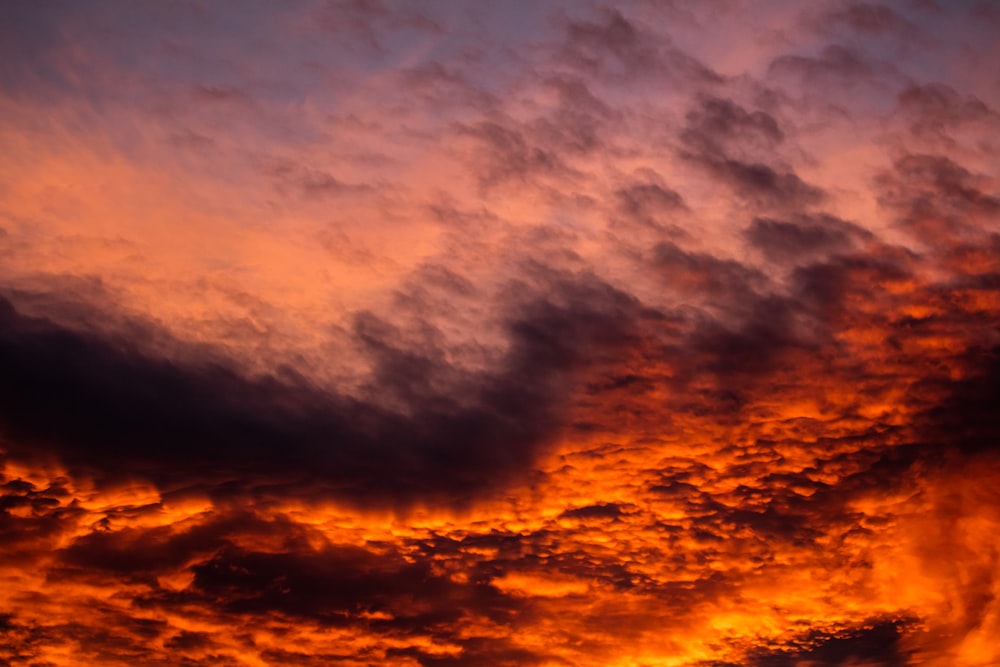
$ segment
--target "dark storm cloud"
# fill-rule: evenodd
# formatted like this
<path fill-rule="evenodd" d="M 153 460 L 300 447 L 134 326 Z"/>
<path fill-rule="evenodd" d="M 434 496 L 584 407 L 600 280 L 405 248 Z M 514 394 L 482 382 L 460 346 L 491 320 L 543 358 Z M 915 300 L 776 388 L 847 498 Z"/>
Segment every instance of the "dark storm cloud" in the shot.
<path fill-rule="evenodd" d="M 963 356 L 963 365 L 970 369 L 968 376 L 958 381 L 937 380 L 929 378 L 923 382 L 930 386 L 912 388 L 914 394 L 928 393 L 931 397 L 943 396 L 938 404 L 925 410 L 919 417 L 920 431 L 930 449 L 956 449 L 964 454 L 1000 453 L 1000 420 L 996 419 L 1000 411 L 1000 346 L 989 349 L 968 350 Z M 1000 285 L 994 291 L 1000 293 Z"/>
<path fill-rule="evenodd" d="M 635 182 L 615 191 L 616 209 L 625 221 L 658 228 L 666 225 L 672 227 L 670 220 L 679 213 L 687 210 L 684 200 L 680 194 L 665 185 L 655 182 Z"/>
<path fill-rule="evenodd" d="M 589 519 L 606 519 L 617 520 L 624 512 L 626 508 L 617 503 L 601 503 L 583 507 L 575 508 L 564 511 L 561 516 L 566 518 Z"/>
<path fill-rule="evenodd" d="M 945 247 L 981 236 L 1000 213 L 1000 198 L 982 191 L 986 179 L 943 155 L 911 154 L 898 159 L 891 169 L 879 175 L 876 180 L 881 189 L 879 203 L 895 214 L 899 223 L 918 236 L 919 240 L 934 246 Z"/>
<path fill-rule="evenodd" d="M 825 196 L 823 190 L 805 182 L 789 167 L 769 163 L 775 147 L 784 141 L 785 135 L 774 116 L 762 111 L 749 111 L 730 100 L 714 97 L 704 97 L 686 116 L 685 125 L 678 135 L 681 143 L 680 156 L 698 165 L 716 179 L 730 187 L 738 196 L 759 207 L 778 207 L 799 210 L 821 201 Z"/>
<path fill-rule="evenodd" d="M 624 343 L 637 306 L 632 299 L 597 281 L 556 284 L 549 296 L 519 305 L 508 321 L 510 347 L 500 369 L 493 372 L 461 373 L 442 360 L 398 345 L 389 329 L 368 318 L 359 318 L 357 334 L 372 361 L 378 385 L 400 401 L 364 400 L 321 390 L 290 371 L 266 377 L 247 377 L 219 360 L 181 362 L 145 353 L 130 341 L 62 327 L 48 320 L 20 315 L 8 302 L 3 303 L 0 355 L 5 369 L 0 385 L 2 427 L 17 455 L 56 455 L 69 464 L 111 479 L 136 474 L 169 486 L 242 477 L 251 487 L 258 478 L 289 484 L 321 481 L 328 491 L 344 499 L 381 498 L 411 499 L 422 495 L 451 496 L 474 492 L 523 468 L 558 427 L 576 372 L 605 350 Z"/>
<path fill-rule="evenodd" d="M 815 443 L 805 443 L 801 437 L 770 442 L 759 440 L 755 443 L 757 461 L 729 467 L 728 472 L 754 481 L 718 495 L 692 494 L 687 501 L 690 513 L 698 518 L 696 524 L 701 532 L 722 541 L 735 539 L 734 535 L 744 535 L 747 547 L 753 551 L 755 563 L 762 564 L 784 549 L 816 549 L 834 531 L 844 539 L 850 531 L 867 531 L 871 520 L 851 505 L 853 501 L 900 483 L 918 462 L 939 462 L 941 458 L 920 447 L 890 444 L 891 437 L 884 428 L 873 427 L 868 430 L 821 438 Z M 806 452 L 814 457 L 811 464 L 793 473 L 775 474 L 773 468 L 789 456 L 799 456 Z M 811 477 L 832 474 L 838 480 L 832 483 L 817 482 Z M 849 550 L 829 553 L 831 558 L 848 559 L 853 557 Z"/>
<path fill-rule="evenodd" d="M 791 209 L 802 208 L 821 202 L 825 196 L 823 190 L 804 181 L 793 171 L 774 167 L 758 162 L 749 162 L 733 159 L 696 158 L 695 159 L 712 175 L 731 187 L 738 195 L 759 206 Z"/>
<path fill-rule="evenodd" d="M 461 641 L 463 651 L 458 655 L 440 655 L 416 648 L 394 649 L 388 650 L 386 655 L 410 657 L 416 659 L 421 667 L 470 667 L 487 664 L 502 667 L 517 667 L 521 665 L 548 665 L 554 662 L 567 665 L 572 664 L 556 656 L 536 653 L 515 645 L 510 638 L 476 637 Z"/>
<path fill-rule="evenodd" d="M 782 264 L 793 264 L 808 260 L 814 260 L 826 255 L 843 253 L 855 249 L 859 243 L 874 238 L 871 233 L 853 224 L 835 217 L 826 215 L 801 216 L 794 220 L 782 220 L 757 216 L 743 233 L 746 239 L 772 261 Z"/>
<path fill-rule="evenodd" d="M 52 655 L 53 650 L 71 652 L 75 660 L 88 664 L 141 664 L 153 667 L 167 667 L 171 665 L 192 665 L 188 660 L 165 656 L 153 648 L 168 631 L 169 625 L 162 620 L 137 618 L 103 603 L 97 603 L 92 606 L 94 626 L 75 621 L 46 623 L 32 621 L 13 614 L 8 616 L 7 628 L 0 627 L 0 636 L 11 643 L 0 642 L 0 659 L 11 658 L 13 664 L 38 665 L 53 665 L 43 657 Z M 213 661 L 213 664 L 233 664 L 225 662 Z"/>
<path fill-rule="evenodd" d="M 356 629 L 368 634 L 396 638 L 429 636 L 459 648 L 451 656 L 418 648 L 390 648 L 385 656 L 412 656 L 424 664 L 506 664 L 515 659 L 521 664 L 533 664 L 542 658 L 510 641 L 494 636 L 478 636 L 474 630 L 457 634 L 455 629 L 486 621 L 493 627 L 514 628 L 529 615 L 529 602 L 503 593 L 481 574 L 459 583 L 436 565 L 445 562 L 465 569 L 460 548 L 449 552 L 444 543 L 416 561 L 384 543 L 367 547 L 331 544 L 319 547 L 289 542 L 282 551 L 258 551 L 229 545 L 190 566 L 195 579 L 183 592 L 155 588 L 137 596 L 134 603 L 139 609 L 172 611 L 199 609 L 228 615 L 248 630 L 245 641 L 250 642 L 249 627 L 291 621 L 302 627 Z M 380 654 L 373 649 L 334 655 L 269 649 L 268 657 L 290 664 L 328 664 L 321 661 L 364 657 L 378 662 Z M 197 654 L 214 643 L 211 633 L 182 633 L 171 639 L 169 649 Z"/>
<path fill-rule="evenodd" d="M 204 650 L 210 648 L 213 644 L 210 633 L 190 631 L 181 631 L 167 640 L 164 644 L 165 648 L 177 651 Z"/>
<path fill-rule="evenodd" d="M 235 548 L 224 549 L 210 559 L 192 567 L 195 577 L 191 587 L 176 597 L 176 602 L 183 603 L 194 601 L 220 605 L 230 613 L 255 615 L 280 614 L 307 619 L 320 624 L 340 626 L 367 622 L 385 629 L 419 632 L 459 621 L 467 614 L 485 614 L 499 623 L 509 619 L 519 606 L 488 584 L 454 582 L 449 577 L 434 573 L 429 560 L 412 563 L 396 554 L 381 554 L 359 547 L 333 545 L 316 551 L 300 547 L 294 551 L 278 553 L 258 552 Z M 170 593 L 144 601 L 149 604 L 170 604 L 174 597 Z M 365 621 L 364 614 L 389 613 L 392 618 Z"/>
<path fill-rule="evenodd" d="M 466 568 L 470 581 L 491 581 L 505 591 L 505 577 L 522 575 L 539 582 L 569 580 L 577 584 L 566 589 L 547 592 L 518 587 L 510 593 L 509 603 L 519 605 L 507 621 L 512 632 L 531 623 L 533 614 L 545 613 L 544 606 L 576 612 L 575 605 L 589 598 L 583 583 L 617 592 L 641 596 L 665 615 L 682 615 L 694 605 L 710 604 L 739 588 L 739 577 L 729 577 L 717 572 L 707 574 L 686 568 L 704 562 L 707 554 L 691 554 L 691 530 L 699 531 L 718 543 L 726 542 L 726 529 L 697 521 L 694 526 L 665 525 L 654 515 L 635 507 L 607 503 L 581 512 L 569 511 L 559 516 L 546 528 L 528 533 L 513 533 L 495 529 L 487 533 L 469 534 L 457 539 L 444 535 L 432 535 L 409 545 L 418 547 L 420 556 Z M 583 627 L 571 630 L 579 641 L 585 641 L 592 631 L 610 632 L 615 641 L 639 631 L 641 627 L 628 627 L 628 615 L 618 619 L 610 609 L 601 610 L 582 611 Z M 622 534 L 653 532 L 659 534 L 654 544 L 645 544 L 625 563 L 612 553 L 591 548 L 594 534 L 617 535 L 620 530 Z M 684 582 L 650 575 L 648 566 L 652 561 L 685 572 Z M 609 507 L 618 507 L 621 511 L 617 514 Z"/>
<path fill-rule="evenodd" d="M 734 397 L 750 387 L 746 383 L 753 377 L 764 378 L 784 364 L 788 354 L 798 349 L 808 349 L 814 345 L 797 321 L 807 314 L 801 303 L 790 297 L 773 293 L 773 286 L 761 273 L 736 261 L 719 259 L 706 254 L 688 253 L 672 244 L 661 244 L 655 251 L 655 265 L 661 270 L 666 286 L 677 289 L 680 296 L 719 314 L 711 315 L 708 310 L 701 310 L 689 320 L 689 327 L 680 340 L 675 359 L 670 360 L 676 369 L 674 380 L 679 386 L 713 377 L 722 380 Z M 703 396 L 707 404 L 699 409 L 724 409 L 730 402 L 714 392 Z M 684 392 L 690 401 L 695 396 Z M 734 382 L 740 376 L 743 382 Z"/>
<path fill-rule="evenodd" d="M 148 528 L 118 527 L 113 513 L 106 513 L 94 531 L 74 539 L 69 545 L 55 553 L 56 561 L 48 576 L 53 579 L 111 578 L 118 581 L 153 582 L 158 575 L 175 570 L 233 545 L 231 539 L 235 536 L 245 539 L 273 539 L 286 548 L 293 549 L 305 545 L 310 534 L 307 528 L 280 516 L 265 521 L 249 512 L 222 512 L 201 523 L 185 528 L 167 525 Z M 153 514 L 158 507 L 149 508 Z"/>
<path fill-rule="evenodd" d="M 692 110 L 686 116 L 686 124 L 680 135 L 682 142 L 699 152 L 717 155 L 725 154 L 727 148 L 733 144 L 746 145 L 757 145 L 767 148 L 772 148 L 784 140 L 784 134 L 773 116 L 760 110 L 750 112 L 731 100 L 713 97 L 706 97 Z"/>
<path fill-rule="evenodd" d="M 906 621 L 874 619 L 864 625 L 835 634 L 822 631 L 813 631 L 801 639 L 807 647 L 797 651 L 757 652 L 750 656 L 749 664 L 755 667 L 794 667 L 803 663 L 819 667 L 838 667 L 846 665 L 866 665 L 872 667 L 907 667 L 911 664 L 910 657 L 901 642 L 902 631 L 907 625 Z"/>
<path fill-rule="evenodd" d="M 719 63 L 771 62 L 767 94 L 750 73 L 727 82 L 674 46 L 642 3 L 594 12 L 571 5 L 547 23 L 526 21 L 523 8 L 498 12 L 517 27 L 542 24 L 495 49 L 511 62 L 491 62 L 487 52 L 505 40 L 474 11 L 472 38 L 455 13 L 360 0 L 307 5 L 307 16 L 256 15 L 252 32 L 206 13 L 210 48 L 189 61 L 196 70 L 235 43 L 242 75 L 186 79 L 176 90 L 218 121 L 252 103 L 239 122 L 260 123 L 278 108 L 287 120 L 272 161 L 252 157 L 287 205 L 303 201 L 317 211 L 333 198 L 378 198 L 381 179 L 324 156 L 344 153 L 325 110 L 356 114 L 358 151 L 374 136 L 395 150 L 397 125 L 406 128 L 397 161 L 421 177 L 398 185 L 399 210 L 426 211 L 422 193 L 441 186 L 455 202 L 433 209 L 452 243 L 442 252 L 434 229 L 382 220 L 380 207 L 349 212 L 379 240 L 404 228 L 406 247 L 357 260 L 372 271 L 328 277 L 330 291 L 359 289 L 366 309 L 338 321 L 339 354 L 355 356 L 368 373 L 343 389 L 318 383 L 336 371 L 255 358 L 253 376 L 219 348 L 184 346 L 153 325 L 130 322 L 100 295 L 0 299 L 0 444 L 10 468 L 0 485 L 0 562 L 18 569 L 12 614 L 0 615 L 0 662 L 41 664 L 46 645 L 91 664 L 242 664 L 242 658 L 287 665 L 371 664 L 470 665 L 601 664 L 726 656 L 725 667 L 909 665 L 904 645 L 936 621 L 906 585 L 922 620 L 870 616 L 898 604 L 884 572 L 933 541 L 945 590 L 962 634 L 989 627 L 995 566 L 964 525 L 991 525 L 981 506 L 955 509 L 962 485 L 945 494 L 926 481 L 943 461 L 968 474 L 996 453 L 1000 391 L 996 323 L 1000 237 L 982 230 L 1000 214 L 995 185 L 963 159 L 960 131 L 994 117 L 979 99 L 944 86 L 906 82 L 863 41 L 824 48 L 787 29 L 778 59 L 772 45 L 742 41 L 743 26 L 705 26 L 705 53 L 725 52 Z M 797 97 L 818 94 L 848 105 L 861 136 L 882 122 L 919 144 L 861 191 L 804 165 L 859 157 L 858 173 L 872 167 L 841 128 L 818 128 Z M 911 30 L 903 9 L 838 2 L 835 12 L 819 11 L 836 31 L 881 39 Z M 887 245 L 851 220 L 881 225 L 851 204 L 879 195 L 884 214 L 930 247 L 924 254 Z M 211 326 L 187 326 L 183 314 L 213 303 L 174 297 L 147 310 L 196 339 L 241 344 Z M 73 74 L 57 67 L 55 20 L 25 23 L 23 46 L 40 57 L 34 76 Z M 326 340 L 312 306 L 287 312 L 292 334 Z M 910 539 L 901 514 L 937 493 L 947 496 Z M 312 113 L 325 118 L 301 155 L 283 133 L 300 121 L 309 137 Z M 226 146 L 222 125 L 208 138 L 188 130 L 188 144 Z M 405 263 L 421 262 L 400 285 L 381 261 Z M 958 546 L 984 555 L 967 571 L 952 563 Z M 589 265 L 620 287 L 556 267 Z M 139 477 L 157 483 L 137 495 L 118 491 Z M 621 247 L 608 245 L 604 216 L 621 232 Z M 261 136 L 242 132 L 229 138 L 252 148 Z M 888 103 L 871 103 L 870 88 L 884 87 Z M 117 271 L 98 263 L 94 273 L 111 282 Z M 130 241 L 149 242 L 141 218 Z M 879 109 L 877 118 L 854 112 L 866 102 Z M 290 102 L 268 106 L 279 88 Z M 51 469 L 69 478 L 39 482 Z"/>
<path fill-rule="evenodd" d="M 874 252 L 869 254 L 859 253 L 837 256 L 798 267 L 792 273 L 793 298 L 802 310 L 820 319 L 826 327 L 835 330 L 848 326 L 852 318 L 859 317 L 849 307 L 852 299 L 864 299 L 868 302 L 889 301 L 884 288 L 887 284 L 898 283 L 912 276 L 904 254 L 903 258 L 890 255 L 884 256 Z"/>
<path fill-rule="evenodd" d="M 638 336 L 628 351 L 647 361 L 623 374 L 613 367 L 587 384 L 588 419 L 581 427 L 615 433 L 614 423 L 625 414 L 643 414 L 646 398 L 668 387 L 671 394 L 669 414 L 650 418 L 658 421 L 734 417 L 753 402 L 757 392 L 763 392 L 798 365 L 828 363 L 833 357 L 834 332 L 852 315 L 846 304 L 864 297 L 881 281 L 903 280 L 908 274 L 891 260 L 871 258 L 859 250 L 836 255 L 834 251 L 849 248 L 851 236 L 868 237 L 847 223 L 822 216 L 801 216 L 800 225 L 772 221 L 752 226 L 752 233 L 782 258 L 796 243 L 808 246 L 812 252 L 803 251 L 801 263 L 780 284 L 758 269 L 736 260 L 687 250 L 672 242 L 661 242 L 648 253 L 647 267 L 662 285 L 664 295 L 674 304 L 672 309 L 650 311 L 638 323 Z M 834 229 L 838 234 L 812 230 L 811 226 Z"/>
<path fill-rule="evenodd" d="M 0 485 L 0 542 L 3 546 L 0 563 L 28 563 L 35 560 L 39 552 L 48 551 L 64 530 L 84 513 L 83 509 L 64 506 L 69 493 L 56 482 L 41 490 L 30 482 L 14 479 Z"/>
<path fill-rule="evenodd" d="M 652 263 L 661 273 L 665 282 L 685 298 L 692 299 L 704 296 L 728 302 L 744 302 L 766 284 L 766 278 L 759 272 L 735 260 L 721 259 L 707 253 L 689 252 L 670 242 L 662 242 L 653 249 Z"/>

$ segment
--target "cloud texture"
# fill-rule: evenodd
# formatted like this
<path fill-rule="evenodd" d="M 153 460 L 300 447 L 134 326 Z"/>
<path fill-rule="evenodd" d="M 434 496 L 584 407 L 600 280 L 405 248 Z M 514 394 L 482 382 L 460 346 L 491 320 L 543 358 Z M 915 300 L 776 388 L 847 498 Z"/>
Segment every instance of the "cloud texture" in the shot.
<path fill-rule="evenodd" d="M 130 3 L 9 3 L 0 8 L 0 563 L 0 665 L 569 665 L 982 667 L 1000 661 L 1000 419 L 1000 79 L 995 71 L 1000 14 L 987 2 L 687 2 L 401 3 L 357 1 Z"/>

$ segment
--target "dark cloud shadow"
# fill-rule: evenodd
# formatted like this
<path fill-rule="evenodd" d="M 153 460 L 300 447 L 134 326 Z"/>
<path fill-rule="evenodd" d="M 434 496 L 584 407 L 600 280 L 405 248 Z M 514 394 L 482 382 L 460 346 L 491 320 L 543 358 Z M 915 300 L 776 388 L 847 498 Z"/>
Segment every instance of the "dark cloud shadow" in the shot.
<path fill-rule="evenodd" d="M 240 480 L 234 488 L 248 489 L 259 483 L 277 485 L 293 495 L 318 491 L 353 503 L 458 498 L 504 482 L 529 464 L 537 452 L 560 428 L 563 411 L 573 390 L 575 374 L 603 349 L 623 344 L 636 308 L 634 300 L 595 280 L 556 284 L 547 298 L 528 299 L 512 309 L 507 325 L 510 345 L 499 368 L 487 372 L 458 371 L 439 358 L 424 356 L 393 339 L 393 331 L 364 316 L 358 320 L 357 335 L 374 368 L 376 384 L 397 400 L 362 399 L 319 388 L 291 369 L 251 378 L 222 359 L 193 354 L 168 357 L 147 353 L 131 340 L 63 327 L 47 319 L 22 316 L 6 301 L 0 318 L 0 360 L 6 370 L 0 381 L 0 422 L 13 456 L 52 457 L 106 481 L 137 476 L 155 480 L 163 489 Z"/>

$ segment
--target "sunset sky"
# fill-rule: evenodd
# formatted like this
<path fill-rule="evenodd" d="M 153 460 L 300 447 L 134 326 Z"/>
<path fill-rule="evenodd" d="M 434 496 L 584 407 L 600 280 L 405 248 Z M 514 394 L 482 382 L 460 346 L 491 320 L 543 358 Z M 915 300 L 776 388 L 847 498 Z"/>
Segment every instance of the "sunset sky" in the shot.
<path fill-rule="evenodd" d="M 993 667 L 1000 661 L 1000 2 L 984 1 L 591 0 L 12 0 L 0 3 L 0 666 L 92 666 Z"/>

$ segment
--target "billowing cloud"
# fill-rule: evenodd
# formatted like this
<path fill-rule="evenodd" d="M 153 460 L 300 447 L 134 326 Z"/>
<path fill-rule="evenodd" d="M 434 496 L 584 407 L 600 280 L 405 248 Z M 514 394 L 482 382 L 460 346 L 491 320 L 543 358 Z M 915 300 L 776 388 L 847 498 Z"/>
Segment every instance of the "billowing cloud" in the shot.
<path fill-rule="evenodd" d="M 325 1 L 158 5 L 109 1 L 0 8 L 0 545 L 0 663 L 15 665 L 577 665 L 978 667 L 998 661 L 999 581 L 1000 182 L 995 161 L 1000 99 L 995 70 L 997 13 L 983 3 L 729 2 L 483 5 Z"/>

